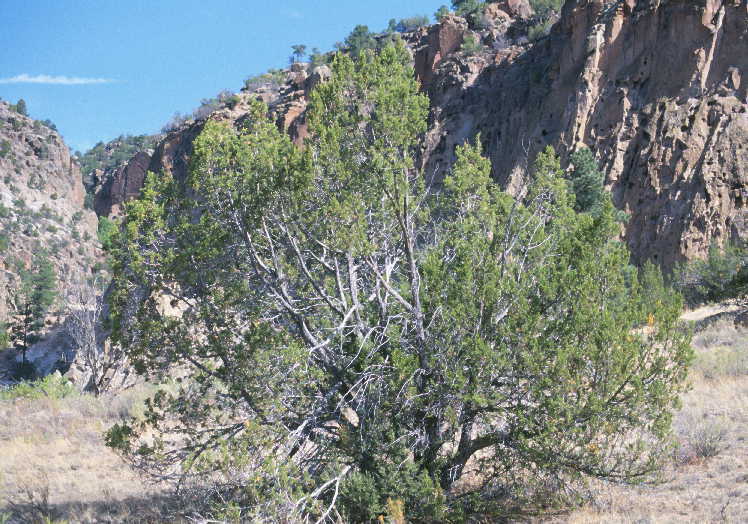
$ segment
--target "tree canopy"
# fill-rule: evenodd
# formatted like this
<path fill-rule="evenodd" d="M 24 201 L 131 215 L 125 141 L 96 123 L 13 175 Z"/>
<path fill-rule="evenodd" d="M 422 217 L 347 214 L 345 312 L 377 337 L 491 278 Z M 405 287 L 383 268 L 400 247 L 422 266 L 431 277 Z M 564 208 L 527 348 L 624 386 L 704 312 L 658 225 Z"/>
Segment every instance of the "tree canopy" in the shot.
<path fill-rule="evenodd" d="M 614 239 L 619 228 L 609 198 L 596 215 L 575 212 L 575 199 L 552 148 L 540 154 L 518 195 L 509 195 L 489 180 L 490 165 L 477 141 L 457 147 L 457 161 L 442 187 L 428 187 L 414 160 L 428 114 L 428 99 L 420 92 L 403 46 L 352 59 L 339 53 L 332 64 L 333 77 L 313 90 L 308 110 L 309 138 L 300 150 L 267 118 L 267 108 L 257 101 L 240 130 L 209 120 L 195 143 L 189 176 L 183 181 L 150 174 L 141 198 L 128 205 L 124 224 L 111 249 L 115 279 L 112 303 L 114 334 L 140 372 L 163 377 L 178 368 L 178 380 L 151 398 L 144 418 L 113 427 L 107 442 L 156 477 L 185 483 L 214 479 L 224 497 L 241 502 L 244 518 L 258 520 L 306 515 L 323 520 L 336 511 L 351 521 L 374 519 L 400 504 L 411 521 L 455 520 L 466 505 L 475 509 L 509 491 L 517 479 L 567 483 L 584 476 L 623 480 L 643 478 L 657 468 L 691 356 L 688 335 L 679 326 L 680 298 L 667 290 L 654 267 L 632 276 L 625 246 Z"/>

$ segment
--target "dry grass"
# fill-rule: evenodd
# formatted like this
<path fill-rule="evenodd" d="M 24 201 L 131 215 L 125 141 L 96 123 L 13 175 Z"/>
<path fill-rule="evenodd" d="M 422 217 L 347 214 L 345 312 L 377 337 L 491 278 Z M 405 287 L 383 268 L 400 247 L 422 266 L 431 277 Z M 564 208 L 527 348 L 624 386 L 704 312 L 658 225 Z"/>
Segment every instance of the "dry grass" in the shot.
<path fill-rule="evenodd" d="M 27 522 L 61 519 L 72 522 L 126 522 L 159 521 L 153 503 L 161 494 L 142 483 L 126 464 L 103 444 L 102 434 L 106 429 L 141 406 L 146 390 L 140 389 L 117 396 L 94 397 L 87 395 L 75 395 L 62 398 L 24 398 L 0 401 L 0 447 L 0 523 L 4 514 L 14 514 L 12 521 Z"/>
<path fill-rule="evenodd" d="M 12 522 L 44 522 L 44 517 L 74 522 L 172 522 L 169 499 L 161 492 L 144 484 L 102 441 L 103 431 L 125 416 L 139 409 L 147 392 L 141 388 L 120 396 L 96 398 L 84 395 L 59 399 L 51 398 L 0 400 L 0 457 L 0 523 L 4 512 L 16 511 Z M 565 515 L 544 520 L 548 522 L 591 523 L 748 522 L 748 330 L 735 328 L 730 320 L 720 320 L 695 336 L 694 343 L 697 357 L 691 377 L 692 389 L 683 397 L 683 408 L 676 416 L 674 426 L 679 446 L 671 459 L 661 484 L 635 487 L 600 483 L 593 486 L 592 503 Z M 693 321 L 715 312 L 692 312 Z"/>
<path fill-rule="evenodd" d="M 554 521 L 578 524 L 605 523 L 669 523 L 748 522 L 748 330 L 736 328 L 730 320 L 721 320 L 694 336 L 694 344 L 697 358 L 691 376 L 692 389 L 683 397 L 683 407 L 674 420 L 674 427 L 679 446 L 660 484 L 636 487 L 604 484 L 594 486 L 594 498 L 591 504 Z"/>

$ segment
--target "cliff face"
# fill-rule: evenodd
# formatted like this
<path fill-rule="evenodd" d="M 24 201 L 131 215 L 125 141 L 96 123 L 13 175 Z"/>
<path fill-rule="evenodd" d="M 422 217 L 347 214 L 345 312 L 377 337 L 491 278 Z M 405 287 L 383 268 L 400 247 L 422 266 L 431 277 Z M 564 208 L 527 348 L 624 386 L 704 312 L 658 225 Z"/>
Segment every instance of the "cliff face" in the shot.
<path fill-rule="evenodd" d="M 747 78 L 742 73 L 748 69 L 748 8 L 744 0 L 569 0 L 550 35 L 530 44 L 527 37 L 529 9 L 525 0 L 508 0 L 490 4 L 481 29 L 469 29 L 465 20 L 449 16 L 440 24 L 402 36 L 413 52 L 417 75 L 433 106 L 420 160 L 427 176 L 441 179 L 453 163 L 455 146 L 480 134 L 486 154 L 491 157 L 495 179 L 510 190 L 514 189 L 539 150 L 551 143 L 565 158 L 581 145 L 590 147 L 600 162 L 616 205 L 632 216 L 622 232 L 636 262 L 652 259 L 667 267 L 682 259 L 703 255 L 711 242 L 748 235 L 745 211 L 748 152 Z M 305 135 L 304 112 L 310 90 L 330 73 L 324 66 L 308 73 L 297 66 L 288 72 L 287 82 L 275 93 L 243 93 L 243 100 L 255 96 L 267 102 L 279 125 L 300 144 Z M 146 169 L 157 172 L 166 167 L 178 177 L 186 170 L 192 141 L 203 126 L 198 123 L 166 137 L 157 148 Z M 117 193 L 123 200 L 134 193 L 144 162 L 135 158 L 115 186 L 128 188 Z M 484 50 L 469 57 L 459 49 L 468 32 L 480 39 Z M 231 110 L 221 110 L 210 118 L 241 121 L 244 103 Z M 102 199 L 116 200 L 109 192 Z"/>
<path fill-rule="evenodd" d="M 678 260 L 703 255 L 711 241 L 746 235 L 744 214 L 748 149 L 747 79 L 742 78 L 748 67 L 748 10 L 744 1 L 698 0 L 630 0 L 614 2 L 569 0 L 551 35 L 523 52 L 511 47 L 489 57 L 450 61 L 437 68 L 427 88 L 433 102 L 432 121 L 424 146 L 425 171 L 440 176 L 451 165 L 455 145 L 480 133 L 497 180 L 511 188 L 540 149 L 551 143 L 559 152 L 570 152 L 583 145 L 590 147 L 601 163 L 617 206 L 632 215 L 623 235 L 638 263 L 650 258 L 668 267 Z"/>
<path fill-rule="evenodd" d="M 67 147 L 58 133 L 43 125 L 10 109 L 7 103 L 0 101 L 0 322 L 8 320 L 14 290 L 18 289 L 18 269 L 29 265 L 35 253 L 46 250 L 57 274 L 58 288 L 62 288 L 73 277 L 90 276 L 94 267 L 102 258 L 97 238 L 97 218 L 94 212 L 84 208 L 85 192 L 78 165 L 71 158 Z"/>

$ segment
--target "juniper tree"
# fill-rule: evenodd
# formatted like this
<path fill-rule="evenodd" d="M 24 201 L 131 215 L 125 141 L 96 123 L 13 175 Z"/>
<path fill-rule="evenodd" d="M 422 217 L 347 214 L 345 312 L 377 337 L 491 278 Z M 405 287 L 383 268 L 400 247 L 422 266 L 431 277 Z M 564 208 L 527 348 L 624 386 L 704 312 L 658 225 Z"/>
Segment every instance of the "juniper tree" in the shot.
<path fill-rule="evenodd" d="M 150 175 L 141 198 L 130 204 L 113 252 L 115 284 L 112 296 L 114 334 L 140 372 L 161 378 L 178 369 L 178 383 L 155 394 L 143 419 L 117 425 L 108 433 L 108 443 L 155 477 L 182 483 L 212 478 L 228 498 L 242 502 L 248 519 L 271 519 L 274 510 L 289 519 L 303 514 L 324 520 L 336 509 L 347 519 L 368 519 L 386 512 L 387 500 L 402 500 L 410 520 L 445 519 L 457 503 L 455 488 L 468 474 L 478 480 L 469 487 L 480 496 L 506 489 L 515 477 L 574 479 L 585 476 L 622 480 L 642 478 L 657 467 L 690 358 L 688 336 L 677 326 L 681 303 L 651 267 L 641 278 L 625 278 L 629 254 L 615 238 L 618 228 L 609 198 L 596 216 L 574 211 L 574 199 L 552 149 L 540 155 L 521 192 L 512 197 L 489 180 L 490 165 L 477 144 L 457 147 L 457 162 L 441 188 L 427 186 L 414 161 L 426 122 L 429 101 L 419 90 L 403 46 L 356 60 L 337 54 L 331 79 L 313 90 L 308 110 L 309 138 L 301 151 L 266 116 L 267 108 L 256 102 L 241 129 L 209 121 L 197 139 L 187 179 Z"/>

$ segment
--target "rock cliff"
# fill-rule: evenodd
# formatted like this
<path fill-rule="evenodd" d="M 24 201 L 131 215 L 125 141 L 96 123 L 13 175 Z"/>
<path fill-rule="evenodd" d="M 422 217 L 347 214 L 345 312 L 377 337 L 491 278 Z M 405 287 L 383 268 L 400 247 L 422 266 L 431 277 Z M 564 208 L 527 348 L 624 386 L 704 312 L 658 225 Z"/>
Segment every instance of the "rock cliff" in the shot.
<path fill-rule="evenodd" d="M 28 267 L 35 253 L 46 251 L 55 268 L 59 291 L 72 277 L 79 278 L 92 275 L 103 258 L 97 237 L 97 218 L 95 213 L 84 206 L 85 192 L 79 168 L 59 134 L 41 123 L 11 110 L 7 103 L 0 101 L 0 322 L 8 321 L 12 311 L 13 296 L 19 285 L 19 268 Z M 47 320 L 50 329 L 61 320 L 56 313 Z M 58 311 L 63 309 L 62 301 L 58 300 L 52 310 Z"/>
<path fill-rule="evenodd" d="M 413 53 L 416 73 L 431 101 L 430 121 L 420 157 L 426 176 L 440 180 L 453 163 L 455 146 L 479 135 L 492 162 L 494 179 L 511 190 L 515 187 L 538 152 L 550 143 L 566 159 L 576 149 L 585 145 L 594 152 L 604 171 L 616 205 L 631 215 L 622 233 L 638 264 L 650 258 L 668 268 L 681 259 L 703 255 L 711 242 L 748 235 L 745 210 L 748 157 L 748 79 L 743 76 L 748 67 L 748 9 L 745 0 L 569 0 L 549 35 L 529 40 L 532 15 L 526 0 L 491 2 L 479 27 L 470 27 L 464 19 L 446 16 L 440 24 L 401 35 Z M 186 169 L 192 141 L 204 124 L 199 122 L 166 136 L 145 166 L 145 158 L 134 157 L 109 190 L 99 197 L 105 210 L 134 195 L 145 170 L 169 169 L 178 177 Z M 242 101 L 254 96 L 267 102 L 279 125 L 300 144 L 305 136 L 304 113 L 310 90 L 330 73 L 325 66 L 308 71 L 298 64 L 287 72 L 287 80 L 278 90 L 242 93 Z M 241 121 L 246 104 L 216 112 L 211 118 Z M 479 51 L 467 54 L 460 49 L 468 34 L 483 44 Z"/>
<path fill-rule="evenodd" d="M 745 0 L 631 0 L 612 2 L 578 0 L 566 2 L 561 18 L 549 36 L 526 48 L 509 47 L 489 56 L 450 60 L 437 67 L 426 87 L 432 101 L 431 126 L 423 145 L 426 171 L 440 176 L 451 165 L 455 145 L 480 133 L 486 152 L 491 156 L 495 179 L 512 188 L 539 150 L 549 143 L 565 156 L 581 146 L 589 146 L 600 162 L 616 205 L 632 216 L 623 234 L 637 263 L 651 258 L 667 267 L 682 259 L 703 255 L 711 242 L 745 236 L 746 167 L 748 163 L 747 79 L 742 78 L 748 69 L 748 10 Z"/>

